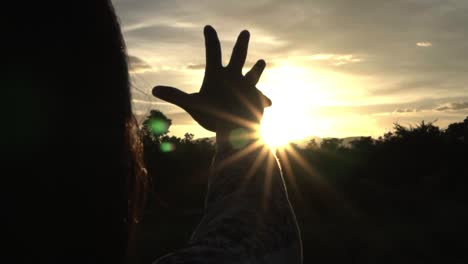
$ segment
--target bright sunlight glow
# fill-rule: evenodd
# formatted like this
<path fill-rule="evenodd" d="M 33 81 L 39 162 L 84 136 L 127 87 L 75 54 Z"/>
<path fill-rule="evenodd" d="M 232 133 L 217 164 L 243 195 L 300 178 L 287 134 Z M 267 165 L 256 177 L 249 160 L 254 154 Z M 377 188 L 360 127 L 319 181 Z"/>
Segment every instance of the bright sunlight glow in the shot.
<path fill-rule="evenodd" d="M 293 141 L 305 138 L 308 134 L 309 130 L 305 129 L 304 119 L 294 113 L 286 108 L 277 107 L 272 109 L 266 109 L 264 115 L 263 119 L 260 125 L 259 132 L 261 139 L 268 145 L 273 148 L 280 148 L 284 147 Z"/>
<path fill-rule="evenodd" d="M 272 69 L 262 82 L 262 90 L 272 99 L 273 103 L 272 107 L 266 109 L 259 129 L 259 134 L 263 141 L 272 148 L 283 148 L 291 142 L 302 139 L 314 132 L 309 121 L 311 117 L 307 117 L 308 106 L 315 103 L 318 98 L 311 98 L 304 93 L 311 85 L 306 72 L 302 68 L 289 65 L 284 65 Z"/>

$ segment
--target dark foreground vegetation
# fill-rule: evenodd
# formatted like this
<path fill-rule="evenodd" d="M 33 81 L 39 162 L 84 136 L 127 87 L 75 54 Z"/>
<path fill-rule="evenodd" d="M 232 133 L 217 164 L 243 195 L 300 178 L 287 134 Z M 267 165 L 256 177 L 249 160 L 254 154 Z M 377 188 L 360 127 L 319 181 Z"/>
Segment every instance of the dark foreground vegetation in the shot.
<path fill-rule="evenodd" d="M 288 155 L 278 155 L 281 164 L 291 200 L 301 228 L 305 263 L 468 263 L 468 116 L 464 121 L 452 124 L 443 130 L 432 123 L 423 122 L 413 127 L 406 127 L 396 124 L 394 130 L 377 139 L 366 137 L 359 138 L 345 148 L 339 139 L 325 139 L 319 143 L 312 141 L 304 148 L 292 145 Z M 158 257 L 182 247 L 186 242 L 202 216 L 204 197 L 212 157 L 215 149 L 210 139 L 194 140 L 192 134 L 186 134 L 184 138 L 170 137 L 166 134 L 170 121 L 161 112 L 153 111 L 145 121 L 141 132 L 145 148 L 145 157 L 148 171 L 154 182 L 145 217 L 139 231 L 138 249 L 141 263 L 149 263 Z M 166 126 L 160 126 L 160 121 L 166 122 Z"/>

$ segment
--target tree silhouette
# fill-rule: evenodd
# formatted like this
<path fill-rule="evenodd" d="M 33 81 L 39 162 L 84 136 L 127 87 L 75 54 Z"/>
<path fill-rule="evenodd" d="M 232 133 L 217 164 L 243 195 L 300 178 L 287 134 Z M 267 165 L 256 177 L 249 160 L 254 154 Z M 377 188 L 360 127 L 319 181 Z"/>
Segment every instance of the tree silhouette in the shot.
<path fill-rule="evenodd" d="M 350 142 L 349 147 L 342 146 L 343 140 L 336 138 L 324 139 L 320 145 L 313 139 L 303 148 L 292 143 L 288 148 L 301 156 L 302 161 L 290 156 L 288 165 L 278 156 L 284 172 L 290 200 L 294 207 L 301 228 L 304 250 L 304 263 L 324 262 L 329 263 L 342 263 L 351 259 L 358 263 L 468 263 L 465 239 L 468 235 L 466 224 L 468 220 L 468 168 L 465 164 L 468 156 L 468 116 L 463 121 L 451 124 L 445 130 L 438 127 L 432 122 L 424 122 L 411 126 L 396 124 L 393 129 L 377 139 L 362 137 Z M 204 196 L 212 158 L 215 148 L 211 139 L 195 139 L 193 134 L 187 133 L 181 138 L 168 135 L 166 131 L 155 140 L 145 140 L 145 157 L 149 174 L 153 179 L 155 191 L 165 207 L 155 202 L 150 210 L 155 216 L 147 218 L 142 228 L 142 248 L 146 248 L 147 262 L 153 261 L 156 255 L 162 255 L 184 244 L 202 217 Z M 170 142 L 174 147 L 173 151 L 163 153 L 160 149 L 160 142 Z M 142 134 L 156 136 L 149 133 L 149 120 L 142 128 Z M 307 163 L 310 169 L 304 170 L 303 163 Z M 153 114 L 164 121 L 160 114 Z M 153 236 L 146 235 L 153 231 Z"/>
<path fill-rule="evenodd" d="M 343 141 L 342 139 L 334 138 L 326 138 L 328 139 L 323 139 L 320 145 L 320 148 L 323 150 L 331 151 L 335 151 L 339 149 L 340 148 Z"/>
<path fill-rule="evenodd" d="M 166 117 L 161 111 L 157 110 L 151 110 L 149 115 L 145 119 L 142 124 L 141 132 L 144 142 L 148 141 L 155 143 L 161 143 L 163 136 L 167 134 L 172 123 L 172 120 Z"/>
<path fill-rule="evenodd" d="M 361 138 L 351 141 L 350 144 L 351 148 L 355 150 L 362 151 L 370 151 L 373 147 L 375 143 L 375 140 L 370 137 L 359 137 Z"/>
<path fill-rule="evenodd" d="M 188 144 L 193 143 L 194 138 L 194 134 L 192 133 L 185 133 L 184 136 L 183 142 Z"/>
<path fill-rule="evenodd" d="M 317 142 L 315 138 L 314 138 L 310 140 L 309 141 L 306 146 L 306 148 L 311 149 L 317 149 L 319 148 L 319 144 Z"/>
<path fill-rule="evenodd" d="M 468 140 L 468 117 L 466 117 L 463 122 L 455 123 L 449 125 L 445 133 L 450 139 L 457 141 L 461 141 L 467 144 Z"/>
<path fill-rule="evenodd" d="M 395 124 L 394 127 L 395 131 L 394 135 L 398 138 L 411 139 L 418 139 L 435 138 L 440 136 L 442 132 L 439 128 L 433 125 L 433 122 L 425 123 L 427 122 L 423 121 L 422 122 L 414 127 L 410 125 L 409 127 L 405 127 L 399 124 Z"/>

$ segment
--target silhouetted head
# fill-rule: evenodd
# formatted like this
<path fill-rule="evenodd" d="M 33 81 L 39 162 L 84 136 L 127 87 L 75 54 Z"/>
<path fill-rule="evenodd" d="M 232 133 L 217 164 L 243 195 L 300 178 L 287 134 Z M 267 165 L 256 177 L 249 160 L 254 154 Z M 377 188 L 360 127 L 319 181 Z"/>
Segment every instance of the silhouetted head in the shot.
<path fill-rule="evenodd" d="M 9 190 L 5 193 L 9 200 L 7 224 L 11 226 L 8 237 L 13 248 L 24 253 L 15 257 L 33 261 L 92 263 L 116 263 L 124 261 L 130 233 L 138 214 L 146 181 L 141 161 L 141 146 L 136 136 L 136 126 L 131 109 L 131 100 L 126 51 L 119 24 L 111 3 L 107 0 L 90 0 L 86 1 L 43 1 L 14 3 L 5 10 L 9 15 L 3 27 L 8 27 L 3 38 L 8 47 L 4 50 L 7 68 L 1 70 L 5 77 L 1 79 L 5 105 L 8 112 L 5 124 L 10 124 L 10 128 L 2 133 L 2 147 L 9 167 L 14 170 L 7 179 Z"/>

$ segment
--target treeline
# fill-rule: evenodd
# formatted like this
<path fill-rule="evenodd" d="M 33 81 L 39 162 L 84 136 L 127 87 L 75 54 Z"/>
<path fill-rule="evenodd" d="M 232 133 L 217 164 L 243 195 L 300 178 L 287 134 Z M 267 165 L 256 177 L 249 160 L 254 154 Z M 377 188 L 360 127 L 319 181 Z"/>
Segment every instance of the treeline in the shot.
<path fill-rule="evenodd" d="M 292 159 L 292 175 L 286 175 L 288 183 L 290 195 L 301 223 L 304 245 L 306 264 L 318 259 L 330 263 L 349 261 L 360 263 L 468 263 L 468 256 L 463 252 L 468 252 L 468 165 L 468 117 L 462 122 L 451 124 L 444 130 L 431 123 L 422 122 L 414 127 L 406 127 L 396 124 L 394 130 L 377 139 L 366 137 L 351 142 L 350 147 L 343 147 L 339 139 L 325 139 L 319 146 L 313 142 L 305 149 L 295 148 L 299 154 L 313 170 L 313 175 L 302 170 L 300 164 Z M 294 178 L 298 187 L 293 189 L 291 182 Z"/>
<path fill-rule="evenodd" d="M 345 147 L 341 139 L 332 138 L 322 140 L 320 144 L 313 140 L 303 148 L 296 145 L 289 146 L 289 151 L 278 153 L 291 200 L 301 228 L 304 251 L 304 263 L 324 262 L 329 263 L 349 262 L 364 263 L 468 263 L 468 205 L 468 169 L 467 165 L 468 149 L 468 117 L 463 121 L 449 125 L 447 129 L 441 129 L 433 123 L 422 122 L 415 126 L 407 127 L 396 124 L 392 131 L 376 139 L 369 137 L 358 138 Z M 153 180 L 153 190 L 146 216 L 140 230 L 140 255 L 143 262 L 149 262 L 158 256 L 183 246 L 196 226 L 202 214 L 206 183 L 215 147 L 210 139 L 194 140 L 193 134 L 187 133 L 184 138 L 171 137 L 166 134 L 172 122 L 159 111 L 152 111 L 143 123 L 141 133 L 145 148 L 145 157 L 148 171 Z"/>

